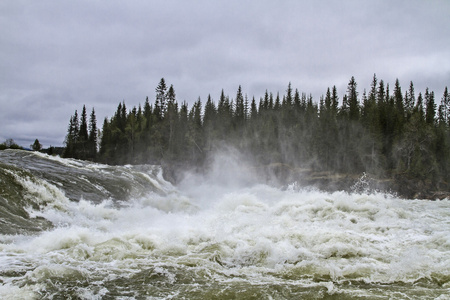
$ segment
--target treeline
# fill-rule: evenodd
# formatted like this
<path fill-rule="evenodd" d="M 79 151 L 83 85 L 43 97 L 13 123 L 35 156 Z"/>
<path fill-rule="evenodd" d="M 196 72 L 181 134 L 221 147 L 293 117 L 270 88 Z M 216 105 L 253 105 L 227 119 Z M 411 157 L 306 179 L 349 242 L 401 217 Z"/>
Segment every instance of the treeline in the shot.
<path fill-rule="evenodd" d="M 349 80 L 346 94 L 340 99 L 335 86 L 328 88 L 325 95 L 317 102 L 313 100 L 311 95 L 301 94 L 289 84 L 284 95 L 267 92 L 258 100 L 248 98 L 239 86 L 235 97 L 230 99 L 222 90 L 217 104 L 209 95 L 204 106 L 199 98 L 190 109 L 186 102 L 178 103 L 173 86 L 168 87 L 162 78 L 156 89 L 156 98 L 152 105 L 147 97 L 144 105 L 127 110 L 125 102 L 120 102 L 113 117 L 104 119 L 98 153 L 95 147 L 97 135 L 93 110 L 87 134 L 86 115 L 84 107 L 79 126 L 77 113 L 71 118 L 66 143 L 66 156 L 91 159 L 110 164 L 136 164 L 147 163 L 202 167 L 211 152 L 225 145 L 231 145 L 251 157 L 255 165 L 286 164 L 293 168 L 307 168 L 313 170 L 355 174 L 365 172 L 380 178 L 390 178 L 399 175 L 414 179 L 431 182 L 436 187 L 447 186 L 450 178 L 450 98 L 446 88 L 438 106 L 433 90 L 416 95 L 412 81 L 404 93 L 397 79 L 391 93 L 390 86 L 374 76 L 370 88 L 359 95 L 354 77 Z"/>

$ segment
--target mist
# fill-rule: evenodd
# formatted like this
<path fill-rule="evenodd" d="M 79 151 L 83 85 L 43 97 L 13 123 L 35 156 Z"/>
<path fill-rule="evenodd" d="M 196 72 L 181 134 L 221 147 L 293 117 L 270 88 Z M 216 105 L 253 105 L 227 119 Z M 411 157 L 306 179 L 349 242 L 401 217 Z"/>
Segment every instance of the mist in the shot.
<path fill-rule="evenodd" d="M 162 78 L 156 89 L 156 99 L 152 105 L 147 97 L 143 106 L 129 108 L 124 101 L 119 103 L 115 114 L 103 122 L 99 151 L 95 152 L 95 132 L 87 134 L 86 116 L 79 123 L 77 115 L 71 116 L 65 156 L 96 161 L 109 164 L 154 164 L 163 166 L 165 178 L 171 182 L 187 184 L 194 174 L 200 174 L 207 184 L 219 183 L 225 187 L 253 184 L 257 182 L 280 186 L 285 186 L 295 182 L 303 186 L 311 185 L 328 190 L 347 190 L 362 176 L 369 176 L 377 189 L 395 190 L 407 197 L 432 197 L 448 189 L 450 169 L 450 156 L 447 150 L 450 143 L 450 115 L 442 112 L 450 110 L 447 88 L 439 103 L 438 96 L 428 89 L 423 93 L 415 90 L 412 82 L 404 94 L 397 79 L 391 93 L 390 87 L 374 75 L 371 86 L 360 94 L 355 77 L 351 77 L 345 95 L 339 95 L 335 86 L 327 89 L 325 95 L 317 102 L 309 95 L 300 92 L 289 83 L 285 93 L 266 92 L 258 101 L 253 97 L 249 99 L 240 85 L 234 97 L 227 96 L 223 90 L 217 102 L 209 95 L 205 103 L 199 98 L 191 108 L 186 102 L 178 103 L 175 88 Z M 77 125 L 81 123 L 80 128 L 85 128 L 80 139 Z"/>

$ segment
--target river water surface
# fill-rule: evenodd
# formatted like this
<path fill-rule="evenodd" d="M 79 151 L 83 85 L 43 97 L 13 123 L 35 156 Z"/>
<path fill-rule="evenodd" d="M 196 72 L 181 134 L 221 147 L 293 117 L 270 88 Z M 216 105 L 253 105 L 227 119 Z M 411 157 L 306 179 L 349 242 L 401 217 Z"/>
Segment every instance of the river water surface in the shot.
<path fill-rule="evenodd" d="M 48 156 L 31 152 L 6 150 L 0 153 L 0 299 L 450 299 L 450 204 L 449 200 L 433 201 L 400 199 L 388 194 L 351 194 L 343 192 L 328 193 L 292 186 L 280 189 L 261 184 L 221 184 L 220 179 L 206 183 L 192 181 L 176 188 L 163 179 L 159 166 L 110 166 Z"/>

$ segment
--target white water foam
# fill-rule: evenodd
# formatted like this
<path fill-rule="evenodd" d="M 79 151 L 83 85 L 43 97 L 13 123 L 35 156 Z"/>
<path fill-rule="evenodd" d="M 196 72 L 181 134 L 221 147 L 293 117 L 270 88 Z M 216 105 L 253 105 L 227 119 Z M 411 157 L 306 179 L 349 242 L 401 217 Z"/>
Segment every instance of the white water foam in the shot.
<path fill-rule="evenodd" d="M 334 288 L 333 282 L 356 280 L 372 283 L 415 282 L 422 278 L 431 278 L 436 275 L 448 278 L 450 273 L 450 204 L 448 200 L 436 201 L 402 200 L 381 194 L 369 195 L 338 192 L 330 194 L 317 191 L 283 191 L 262 185 L 230 192 L 217 193 L 205 191 L 203 197 L 194 200 L 177 192 L 163 196 L 153 193 L 119 207 L 110 201 L 94 204 L 86 200 L 78 202 L 64 202 L 64 209 L 51 206 L 34 213 L 51 221 L 58 227 L 35 236 L 18 236 L 2 246 L 2 270 L 30 269 L 21 280 L 39 283 L 42 277 L 55 277 L 96 278 L 102 272 L 115 276 L 114 274 L 128 272 L 134 273 L 144 265 L 154 265 L 155 261 L 178 264 L 199 264 L 213 269 L 215 280 L 226 281 L 232 276 L 249 278 L 255 282 L 301 280 L 312 278 L 328 279 L 327 288 L 330 293 Z M 12 283 L 3 283 L 2 294 L 16 293 L 18 288 Z M 21 292 L 28 294 L 28 288 Z"/>
<path fill-rule="evenodd" d="M 413 288 L 443 299 L 450 288 L 450 204 L 448 200 L 437 201 L 403 200 L 387 194 L 327 193 L 315 190 L 302 190 L 294 185 L 284 190 L 255 183 L 247 175 L 251 172 L 218 172 L 230 163 L 225 159 L 208 178 L 189 178 L 177 189 L 163 179 L 161 172 L 140 173 L 131 167 L 102 167 L 56 158 L 69 166 L 85 171 L 114 173 L 132 180 L 136 176 L 150 182 L 155 189 L 128 201 L 106 200 L 100 202 L 82 198 L 77 202 L 69 201 L 57 186 L 36 178 L 16 177 L 40 209 L 27 208 L 31 216 L 45 218 L 54 224 L 54 228 L 33 235 L 0 236 L 0 297 L 50 298 L 58 283 L 70 286 L 77 297 L 88 299 L 101 299 L 123 280 L 121 293 L 136 282 L 133 276 L 143 279 L 154 277 L 169 286 L 166 297 L 183 295 L 182 291 L 174 289 L 183 275 L 191 279 L 190 287 L 194 292 L 205 288 L 199 281 L 212 282 L 225 287 L 242 284 L 248 289 L 252 286 L 277 285 L 293 290 L 299 286 L 306 288 L 323 288 L 328 295 L 343 293 L 344 285 L 348 295 L 365 297 L 383 286 L 409 284 L 408 289 L 381 292 L 381 295 L 399 299 L 411 297 L 406 290 Z M 371 284 L 369 289 L 352 287 L 356 284 Z M 421 286 L 423 279 L 432 287 Z M 144 296 L 137 291 L 132 297 Z M 224 175 L 229 179 L 222 181 Z"/>

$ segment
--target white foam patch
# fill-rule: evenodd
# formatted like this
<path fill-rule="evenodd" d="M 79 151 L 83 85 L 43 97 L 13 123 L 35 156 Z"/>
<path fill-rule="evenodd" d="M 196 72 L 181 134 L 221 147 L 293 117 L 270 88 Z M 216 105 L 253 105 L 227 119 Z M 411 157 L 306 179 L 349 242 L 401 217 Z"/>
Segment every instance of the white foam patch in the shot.
<path fill-rule="evenodd" d="M 230 277 L 251 279 L 254 283 L 276 281 L 286 285 L 291 280 L 330 279 L 325 285 L 329 294 L 336 292 L 335 282 L 350 280 L 385 283 L 412 282 L 439 274 L 443 277 L 450 276 L 450 204 L 449 200 L 435 201 L 404 200 L 381 194 L 370 195 L 308 191 L 281 190 L 262 185 L 256 185 L 240 189 L 213 191 L 204 186 L 200 197 L 192 198 L 191 194 L 178 191 L 163 196 L 155 193 L 119 205 L 107 200 L 95 205 L 87 200 L 66 203 L 64 210 L 50 207 L 39 212 L 40 216 L 52 221 L 57 227 L 34 236 L 21 236 L 4 244 L 0 258 L 22 252 L 20 260 L 3 260 L 2 270 L 15 270 L 26 264 L 33 271 L 18 281 L 34 280 L 39 283 L 44 276 L 71 276 L 83 278 L 98 277 L 100 272 L 134 272 L 152 266 L 158 272 L 170 279 L 173 274 L 159 266 L 163 263 L 175 266 L 190 265 L 209 270 L 217 281 L 226 282 Z M 3 286 L 0 295 L 5 295 L 18 288 Z"/>

